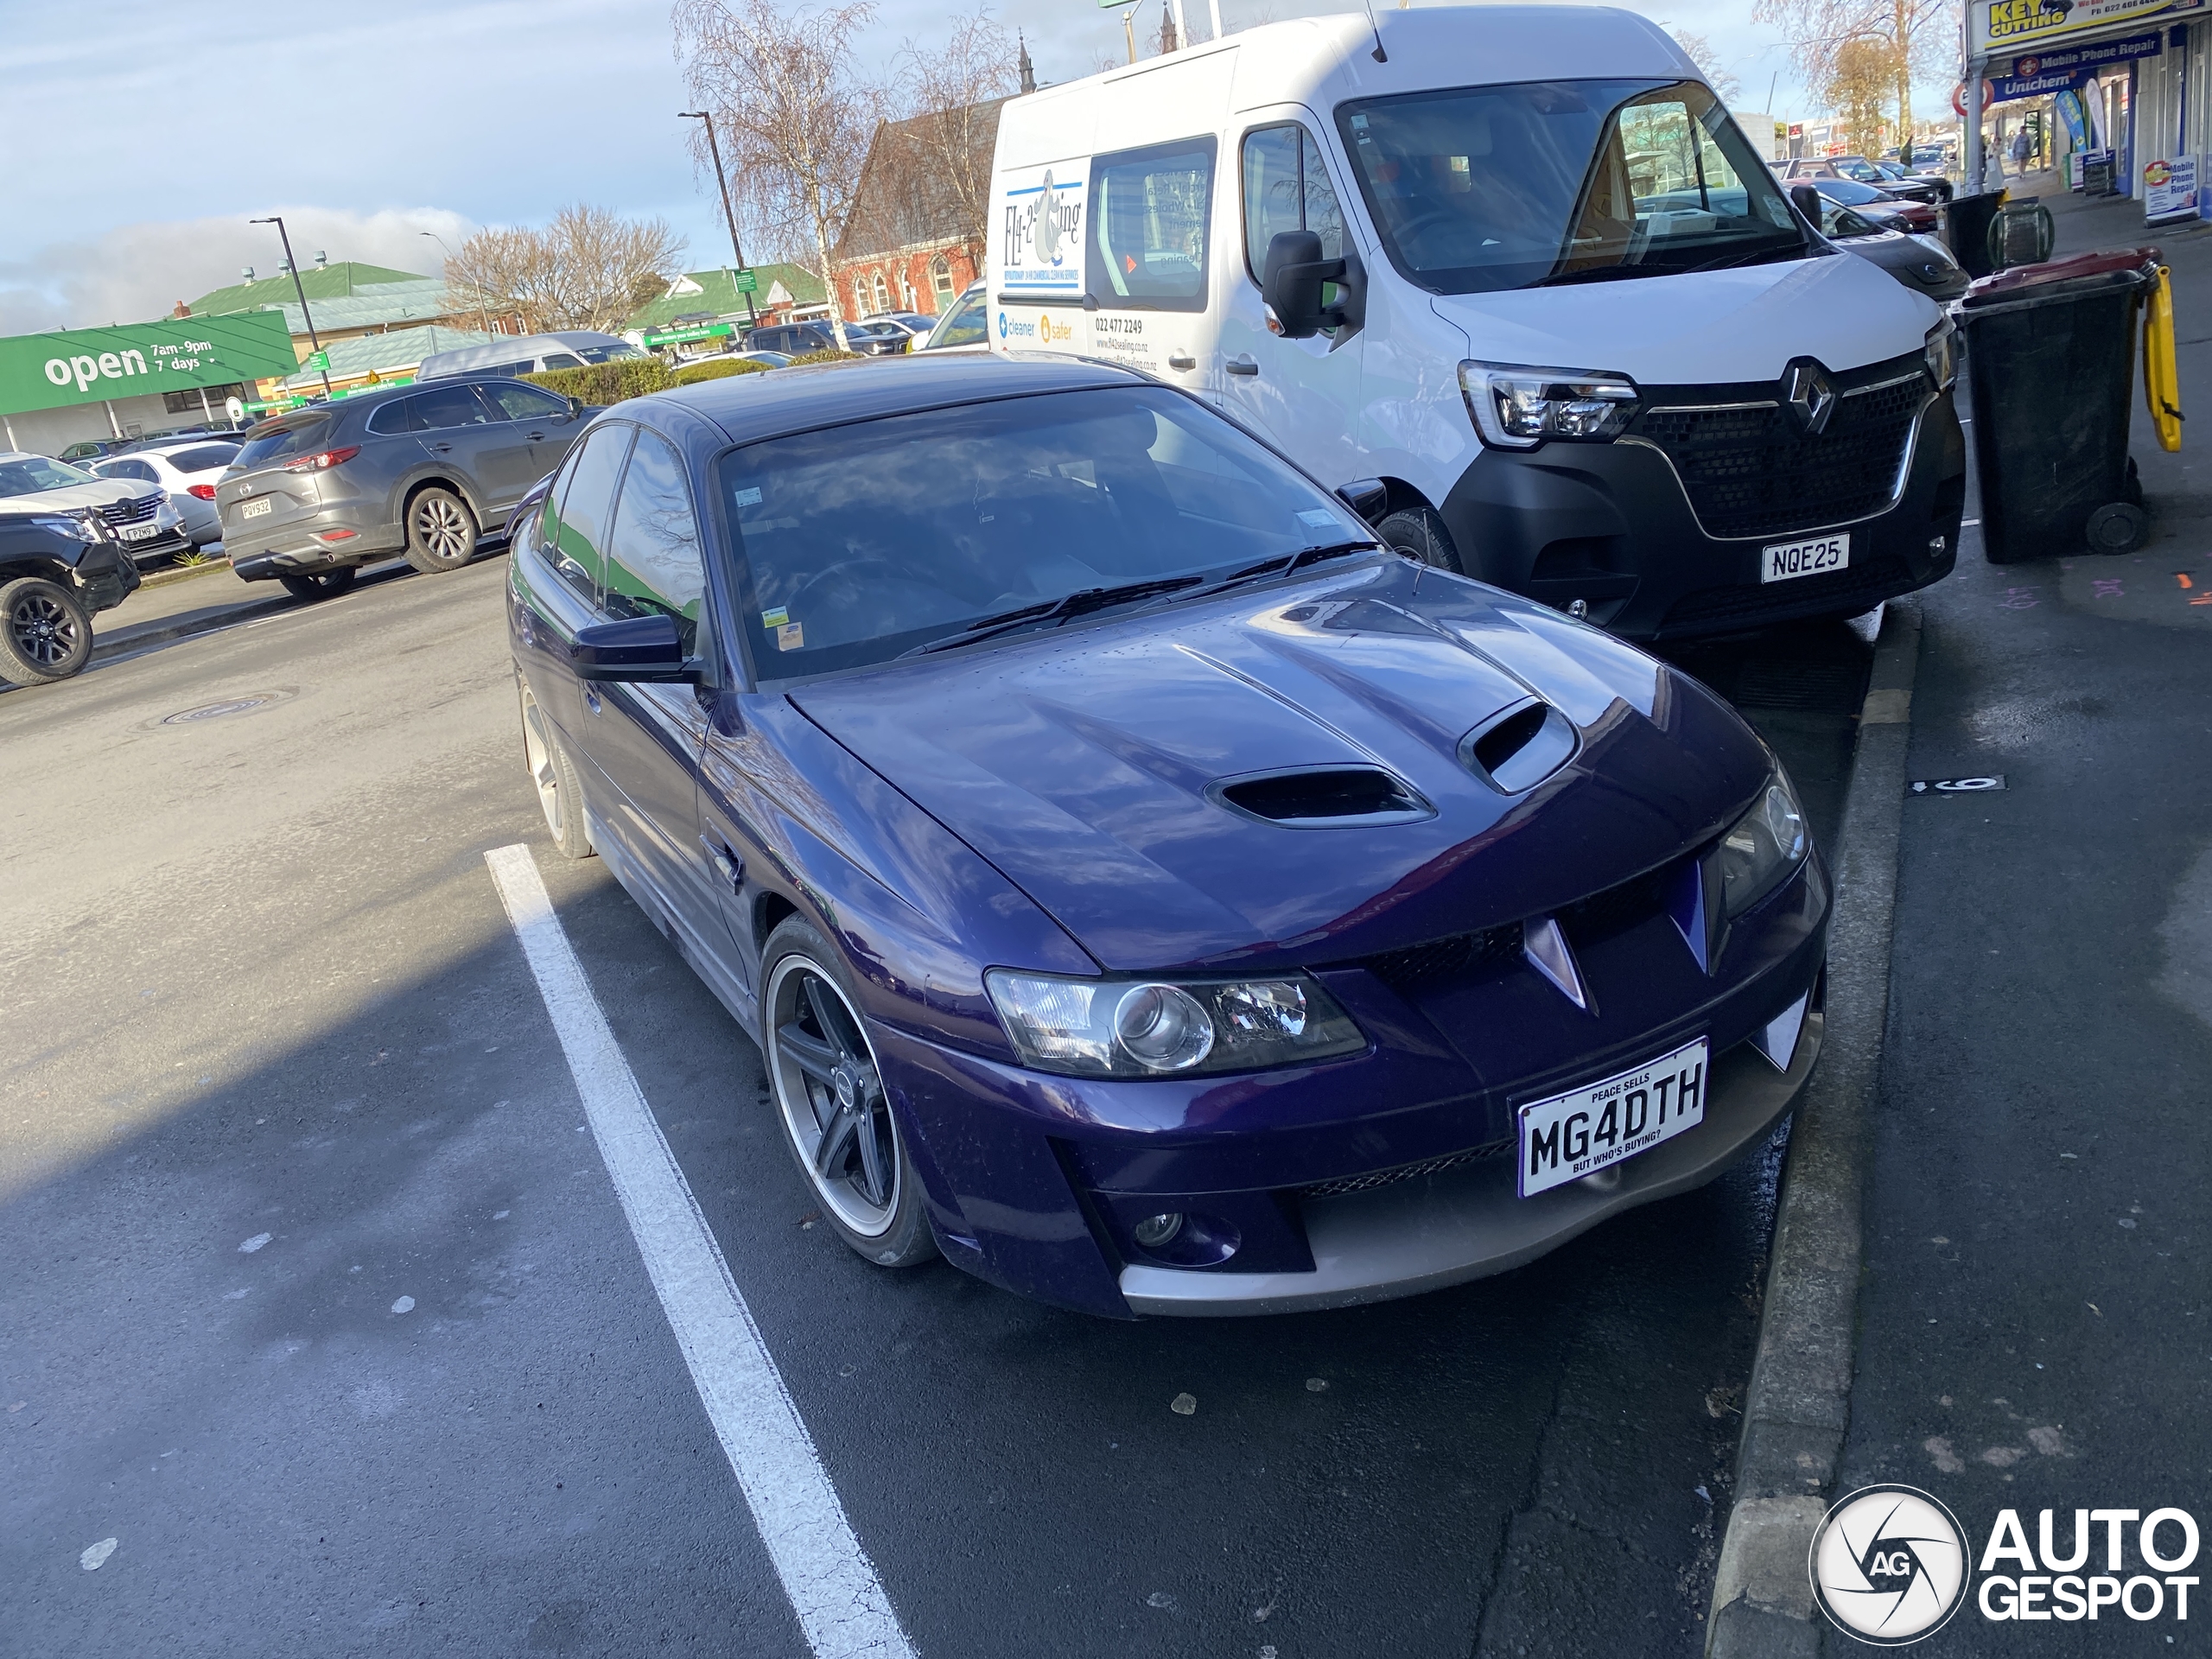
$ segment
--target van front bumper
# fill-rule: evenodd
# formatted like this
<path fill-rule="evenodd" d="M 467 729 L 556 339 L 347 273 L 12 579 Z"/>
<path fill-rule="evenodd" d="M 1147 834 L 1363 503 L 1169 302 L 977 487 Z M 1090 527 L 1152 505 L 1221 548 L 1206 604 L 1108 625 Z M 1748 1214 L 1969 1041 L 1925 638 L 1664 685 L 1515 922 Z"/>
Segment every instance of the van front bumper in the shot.
<path fill-rule="evenodd" d="M 1763 524 L 1755 534 L 1713 534 L 1700 518 L 1674 453 L 1648 436 L 1645 419 L 1611 444 L 1550 442 L 1529 451 L 1484 448 L 1440 506 L 1466 574 L 1564 610 L 1582 601 L 1589 620 L 1625 638 L 1657 641 L 1743 631 L 1795 619 L 1855 613 L 1945 576 L 1955 563 L 1965 492 L 1965 444 L 1950 391 L 1928 390 L 1900 458 L 1891 464 L 1889 499 L 1875 511 L 1839 519 L 1815 512 L 1803 524 Z M 1829 533 L 1849 533 L 1848 566 L 1834 572 L 1762 583 L 1762 548 Z"/>

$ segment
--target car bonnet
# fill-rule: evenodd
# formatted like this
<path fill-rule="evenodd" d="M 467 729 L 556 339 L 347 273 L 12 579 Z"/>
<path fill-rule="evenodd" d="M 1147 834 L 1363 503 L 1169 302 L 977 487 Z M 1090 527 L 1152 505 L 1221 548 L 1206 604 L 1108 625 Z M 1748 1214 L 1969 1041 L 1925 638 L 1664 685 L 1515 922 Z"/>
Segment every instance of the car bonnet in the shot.
<path fill-rule="evenodd" d="M 101 507 L 162 491 L 162 486 L 143 480 L 97 478 L 86 484 L 69 486 L 20 495 L 0 496 L 0 512 L 19 515 L 72 512 L 88 507 Z"/>
<path fill-rule="evenodd" d="M 1770 765 L 1761 744 L 1712 693 L 1631 647 L 1532 604 L 1390 557 L 1293 587 L 1221 596 L 807 683 L 786 694 L 798 709 L 996 867 L 1110 969 L 1339 961 L 1545 912 L 1651 868 L 1716 835 L 1753 796 Z M 1406 786 L 1427 811 L 1295 828 L 1224 804 L 1224 783 L 1326 767 L 1376 770 Z M 1532 786 L 1508 794 L 1460 760 L 1463 738 L 1535 698 L 1571 720 L 1578 745 L 1570 760 Z"/>

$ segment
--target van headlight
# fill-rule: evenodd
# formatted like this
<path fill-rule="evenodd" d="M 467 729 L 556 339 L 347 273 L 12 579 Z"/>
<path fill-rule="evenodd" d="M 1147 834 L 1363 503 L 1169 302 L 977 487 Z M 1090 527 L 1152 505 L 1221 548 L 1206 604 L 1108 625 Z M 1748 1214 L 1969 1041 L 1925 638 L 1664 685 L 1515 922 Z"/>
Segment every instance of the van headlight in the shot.
<path fill-rule="evenodd" d="M 1732 919 L 1771 892 L 1806 856 L 1811 843 L 1803 812 L 1785 772 L 1778 765 L 1754 804 L 1723 836 L 1719 850 L 1724 912 Z"/>
<path fill-rule="evenodd" d="M 1303 975 L 1240 981 L 1078 979 L 991 969 L 985 986 L 1022 1062 L 1040 1071 L 1081 1076 L 1154 1077 L 1246 1071 L 1317 1061 L 1362 1052 L 1367 1044 L 1355 1022 L 1319 983 Z"/>
<path fill-rule="evenodd" d="M 1940 319 L 1936 326 L 1929 332 L 1924 341 L 1924 359 L 1927 371 L 1939 390 L 1949 390 L 1955 383 L 1957 371 L 1958 338 L 1955 326 L 1948 315 Z"/>
<path fill-rule="evenodd" d="M 1627 376 L 1598 372 L 1462 361 L 1459 372 L 1463 397 L 1483 441 L 1496 447 L 1527 449 L 1548 440 L 1610 442 L 1624 429 L 1637 411 L 1639 393 Z"/>

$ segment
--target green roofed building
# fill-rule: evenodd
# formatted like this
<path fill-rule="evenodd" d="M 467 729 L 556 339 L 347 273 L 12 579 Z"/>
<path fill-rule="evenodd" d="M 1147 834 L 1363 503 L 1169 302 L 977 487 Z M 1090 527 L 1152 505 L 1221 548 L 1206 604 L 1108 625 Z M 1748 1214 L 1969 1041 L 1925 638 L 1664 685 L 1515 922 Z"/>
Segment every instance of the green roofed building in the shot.
<path fill-rule="evenodd" d="M 300 281 L 311 307 L 319 301 L 356 298 L 364 290 L 394 283 L 415 283 L 433 280 L 424 275 L 355 262 L 321 264 L 301 270 Z M 275 275 L 213 290 L 189 302 L 186 308 L 192 316 L 219 315 L 283 304 L 297 310 L 297 296 L 291 275 L 279 268 Z"/>
<path fill-rule="evenodd" d="M 484 332 L 438 326 L 425 326 L 368 334 L 328 345 L 328 378 L 334 391 L 353 390 L 372 382 L 390 383 L 411 379 L 422 361 L 432 353 L 493 343 L 499 336 Z M 323 375 L 315 369 L 304 368 L 283 379 L 281 389 L 289 393 L 321 392 Z"/>
<path fill-rule="evenodd" d="M 666 328 L 681 318 L 744 321 L 748 315 L 747 296 L 738 291 L 733 269 L 722 268 L 683 273 L 671 283 L 665 296 L 640 308 L 623 324 L 620 332 L 634 334 Z M 753 312 L 763 323 L 827 315 L 827 299 L 820 276 L 804 266 L 781 263 L 752 266 L 757 286 L 751 296 Z"/>

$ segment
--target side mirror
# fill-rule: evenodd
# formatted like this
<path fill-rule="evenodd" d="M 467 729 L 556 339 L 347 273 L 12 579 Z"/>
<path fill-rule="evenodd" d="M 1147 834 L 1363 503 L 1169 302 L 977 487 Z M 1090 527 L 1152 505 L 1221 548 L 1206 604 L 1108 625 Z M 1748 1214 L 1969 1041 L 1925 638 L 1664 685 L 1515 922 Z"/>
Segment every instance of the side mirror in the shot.
<path fill-rule="evenodd" d="M 592 625 L 579 630 L 570 652 L 571 664 L 581 679 L 602 682 L 667 683 L 685 681 L 692 672 L 676 621 L 669 616 L 656 614 Z"/>
<path fill-rule="evenodd" d="M 570 420 L 582 418 L 586 407 L 580 398 L 572 395 L 566 397 Z"/>
<path fill-rule="evenodd" d="M 1817 188 L 1810 184 L 1799 183 L 1789 186 L 1789 194 L 1791 202 L 1816 232 L 1820 230 L 1822 219 L 1822 201 Z"/>
<path fill-rule="evenodd" d="M 1324 258 L 1319 234 L 1311 231 L 1280 232 L 1269 240 L 1262 283 L 1262 296 L 1287 338 L 1302 338 L 1363 321 L 1363 273 L 1355 257 Z M 1323 286 L 1332 282 L 1342 290 L 1339 304 L 1323 305 Z"/>
<path fill-rule="evenodd" d="M 1354 480 L 1335 490 L 1336 496 L 1364 522 L 1371 525 L 1376 524 L 1386 513 L 1388 504 L 1388 486 L 1379 479 Z"/>

